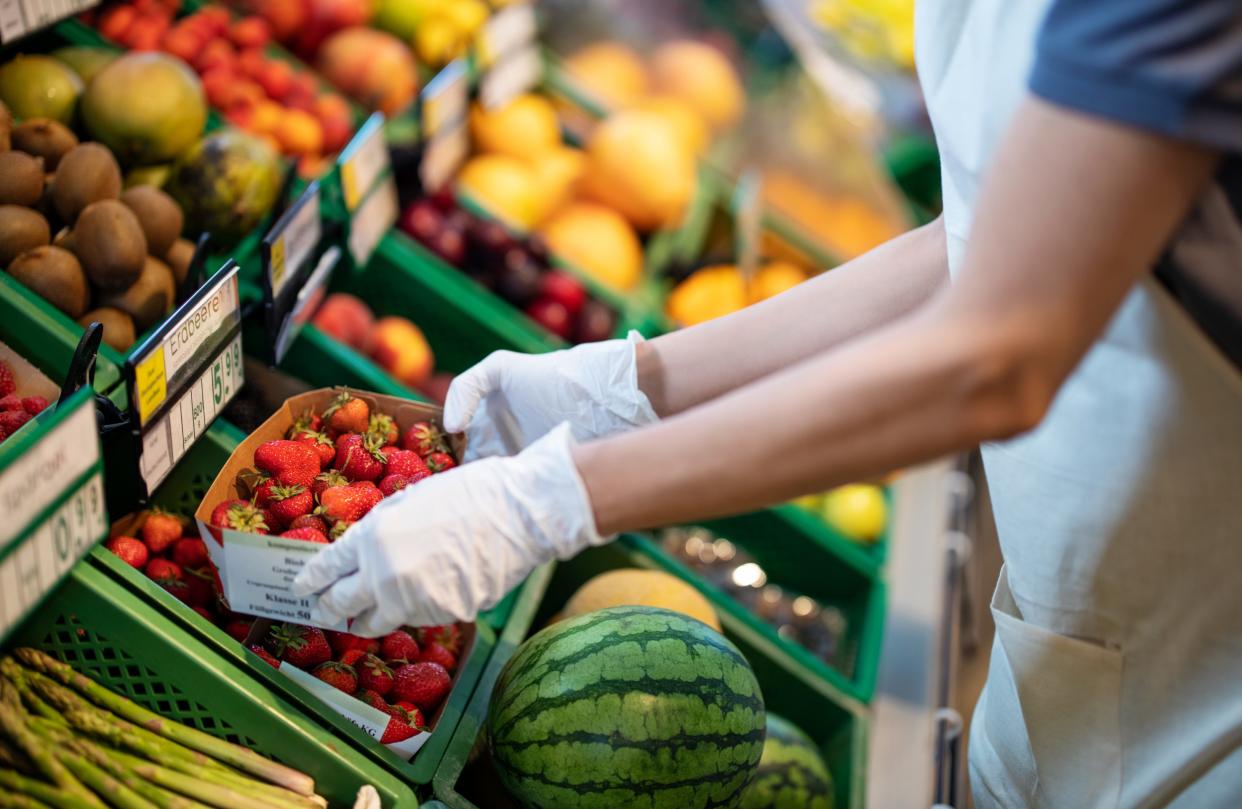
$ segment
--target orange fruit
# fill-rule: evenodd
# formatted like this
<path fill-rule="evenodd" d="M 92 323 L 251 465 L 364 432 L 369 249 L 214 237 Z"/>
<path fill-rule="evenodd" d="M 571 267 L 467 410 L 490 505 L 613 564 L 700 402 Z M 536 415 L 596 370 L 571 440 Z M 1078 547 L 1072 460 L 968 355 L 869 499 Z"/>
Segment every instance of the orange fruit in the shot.
<path fill-rule="evenodd" d="M 780 294 L 792 288 L 807 279 L 807 274 L 800 268 L 788 262 L 780 261 L 774 261 L 763 266 L 756 272 L 748 291 L 748 299 L 751 304 Z"/>
<path fill-rule="evenodd" d="M 660 92 L 678 97 L 699 111 L 713 129 L 720 130 L 733 124 L 740 118 L 745 106 L 744 93 L 734 68 L 719 50 L 703 43 L 687 40 L 667 43 L 656 50 L 652 60 L 653 85 Z"/>
<path fill-rule="evenodd" d="M 299 155 L 313 155 L 321 152 L 323 145 L 323 132 L 319 121 L 311 114 L 301 110 L 291 109 L 284 112 L 273 134 L 285 153 Z"/>
<path fill-rule="evenodd" d="M 553 255 L 610 287 L 624 291 L 634 286 L 641 277 L 643 262 L 642 247 L 637 235 L 626 220 L 610 208 L 587 202 L 573 202 L 553 215 L 540 230 Z"/>
<path fill-rule="evenodd" d="M 555 109 L 546 98 L 533 94 L 524 94 L 518 96 L 503 106 L 494 110 L 487 110 L 478 104 L 472 106 L 469 117 L 471 138 L 480 151 L 530 159 L 561 144 L 559 125 Z"/>
<path fill-rule="evenodd" d="M 716 265 L 699 269 L 673 289 L 666 301 L 666 314 L 681 325 L 690 326 L 738 311 L 747 305 L 747 294 L 744 282 L 738 269 L 731 265 Z"/>
<path fill-rule="evenodd" d="M 710 134 L 706 121 L 696 108 L 673 95 L 653 95 L 636 104 L 636 108 L 660 115 L 673 129 L 688 152 L 697 155 L 702 153 L 709 144 Z"/>
<path fill-rule="evenodd" d="M 566 146 L 557 146 L 529 160 L 530 169 L 535 176 L 541 199 L 539 216 L 541 220 L 573 198 L 586 169 L 586 157 L 580 150 Z"/>
<path fill-rule="evenodd" d="M 647 91 L 648 81 L 646 69 L 639 57 L 629 48 L 619 43 L 607 41 L 600 41 L 587 46 L 572 54 L 564 63 L 565 71 L 609 109 L 624 108 L 638 101 Z"/>
<path fill-rule="evenodd" d="M 646 231 L 678 225 L 695 191 L 697 178 L 695 161 L 674 130 L 661 115 L 648 111 L 630 110 L 613 114 L 592 131 L 587 148 L 587 169 L 583 184 L 584 195 L 618 210 L 639 230 Z"/>
<path fill-rule="evenodd" d="M 464 165 L 457 178 L 458 189 L 497 217 L 518 228 L 529 229 L 536 224 L 544 210 L 535 174 L 525 162 L 507 155 L 485 154 L 473 157 Z"/>

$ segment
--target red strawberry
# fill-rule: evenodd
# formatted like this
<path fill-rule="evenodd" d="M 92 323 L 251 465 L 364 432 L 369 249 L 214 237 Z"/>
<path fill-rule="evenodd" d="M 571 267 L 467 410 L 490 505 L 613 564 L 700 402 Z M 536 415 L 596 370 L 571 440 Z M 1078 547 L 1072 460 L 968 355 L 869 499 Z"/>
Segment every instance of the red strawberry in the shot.
<path fill-rule="evenodd" d="M 425 462 L 428 468 L 434 473 L 438 473 L 446 471 L 455 467 L 457 463 L 450 454 L 446 452 L 435 452 L 425 457 Z"/>
<path fill-rule="evenodd" d="M 211 572 L 199 567 L 198 569 L 183 569 L 183 580 L 187 588 L 185 601 L 192 606 L 199 606 L 206 607 L 215 601 L 215 591 L 213 585 L 213 577 Z"/>
<path fill-rule="evenodd" d="M 279 524 L 286 525 L 296 518 L 310 513 L 314 506 L 314 497 L 306 486 L 298 485 L 296 486 L 275 486 L 270 491 L 270 501 L 266 507 L 268 511 L 276 520 Z"/>
<path fill-rule="evenodd" d="M 358 684 L 362 687 L 373 691 L 381 696 L 386 696 L 392 689 L 394 682 L 394 673 L 380 658 L 372 654 L 365 654 L 357 664 Z"/>
<path fill-rule="evenodd" d="M 7 396 L 16 390 L 16 382 L 15 375 L 11 366 L 5 360 L 0 360 L 0 396 Z"/>
<path fill-rule="evenodd" d="M 354 694 L 355 698 L 367 705 L 388 714 L 388 704 L 381 696 L 374 692 L 364 688 L 361 688 Z"/>
<path fill-rule="evenodd" d="M 335 486 L 346 486 L 350 481 L 338 471 L 334 469 L 330 469 L 319 474 L 316 478 L 312 486 L 312 492 L 317 500 L 319 499 L 324 491 L 328 488 Z"/>
<path fill-rule="evenodd" d="M 250 632 L 253 622 L 252 620 L 242 619 L 234 619 L 225 624 L 224 631 L 231 637 L 240 642 L 244 642 Z"/>
<path fill-rule="evenodd" d="M 19 409 L 19 410 L 0 412 L 0 432 L 5 437 L 10 436 L 33 418 L 29 413 Z"/>
<path fill-rule="evenodd" d="M 385 497 L 389 497 L 408 486 L 411 482 L 410 478 L 404 475 L 394 474 L 388 474 L 380 482 L 379 487 L 381 494 Z"/>
<path fill-rule="evenodd" d="M 322 518 L 313 514 L 308 514 L 297 517 L 289 523 L 289 530 L 295 530 L 303 528 L 307 528 L 315 530 L 327 536 L 329 529 L 327 522 Z"/>
<path fill-rule="evenodd" d="M 316 451 L 319 457 L 321 468 L 327 467 L 335 457 L 335 447 L 332 439 L 322 432 L 305 430 L 294 433 L 290 440 L 307 445 Z"/>
<path fill-rule="evenodd" d="M 271 627 L 269 635 L 269 643 L 279 658 L 301 669 L 308 670 L 331 659 L 332 651 L 322 630 L 317 628 L 285 623 Z"/>
<path fill-rule="evenodd" d="M 116 555 L 123 561 L 135 568 L 141 570 L 148 564 L 149 552 L 147 546 L 139 540 L 133 537 L 123 536 L 117 536 L 107 541 L 105 547 Z"/>
<path fill-rule="evenodd" d="M 412 478 L 415 481 L 430 474 L 425 463 L 417 453 L 410 450 L 391 448 L 385 448 L 383 452 L 386 465 L 385 474 L 390 475 L 396 474 Z"/>
<path fill-rule="evenodd" d="M 393 717 L 389 721 L 385 728 L 380 740 L 381 744 L 391 744 L 408 739 L 418 734 L 419 730 L 409 723 L 409 722 L 399 718 Z"/>
<path fill-rule="evenodd" d="M 360 649 L 347 649 L 344 653 L 339 655 L 338 662 L 351 666 L 357 671 L 360 661 L 367 656 L 367 653 Z"/>
<path fill-rule="evenodd" d="M 396 670 L 393 693 L 399 700 L 411 702 L 424 712 L 430 713 L 437 707 L 451 688 L 451 678 L 447 670 L 442 665 L 432 662 L 417 662 L 407 664 Z"/>
<path fill-rule="evenodd" d="M 380 490 L 371 481 L 359 481 L 345 486 L 338 486 L 327 489 L 321 494 L 320 499 L 322 513 L 330 520 L 351 523 L 361 518 L 383 498 Z M 335 525 L 332 533 L 336 532 Z"/>
<path fill-rule="evenodd" d="M 326 631 L 325 634 L 334 653 L 339 655 L 352 650 L 360 650 L 365 653 L 374 653 L 379 651 L 379 640 L 372 638 L 363 638 L 349 633 L 334 631 Z"/>
<path fill-rule="evenodd" d="M 419 653 L 419 645 L 410 634 L 402 630 L 397 630 L 381 638 L 380 656 L 384 661 L 403 660 L 408 662 L 417 660 Z"/>
<path fill-rule="evenodd" d="M 262 645 L 255 644 L 248 647 L 250 651 L 254 653 L 274 668 L 279 668 L 280 662 L 266 649 Z"/>
<path fill-rule="evenodd" d="M 211 524 L 217 527 L 259 534 L 266 534 L 270 531 L 262 511 L 254 506 L 249 501 L 238 499 L 226 501 L 216 506 L 211 515 Z"/>
<path fill-rule="evenodd" d="M 419 645 L 429 645 L 433 643 L 438 643 L 451 653 L 455 655 L 460 654 L 460 633 L 459 628 L 455 623 L 446 625 L 436 625 L 417 628 L 414 633 Z"/>
<path fill-rule="evenodd" d="M 285 538 L 290 538 L 328 545 L 330 541 L 327 535 L 317 529 L 308 527 L 301 527 L 303 528 L 291 529 L 282 532 L 279 536 Z"/>
<path fill-rule="evenodd" d="M 144 571 L 148 577 L 156 581 L 165 580 L 181 580 L 183 577 L 183 570 L 179 564 L 159 557 L 151 558 L 145 567 Z"/>
<path fill-rule="evenodd" d="M 358 688 L 358 676 L 351 666 L 333 661 L 327 661 L 316 666 L 312 672 L 313 676 L 347 694 L 352 695 Z"/>
<path fill-rule="evenodd" d="M 340 433 L 362 433 L 367 430 L 370 420 L 370 409 L 366 402 L 356 398 L 347 393 L 341 393 L 324 412 L 323 416 L 328 425 Z"/>
<path fill-rule="evenodd" d="M 369 419 L 366 435 L 373 438 L 380 446 L 391 445 L 398 441 L 400 434 L 399 430 L 392 417 L 385 414 L 376 413 L 371 415 Z"/>
<path fill-rule="evenodd" d="M 287 440 L 274 440 L 262 444 L 254 452 L 254 462 L 258 468 L 272 475 L 280 484 L 288 486 L 311 486 L 321 469 L 318 452 L 305 444 Z"/>
<path fill-rule="evenodd" d="M 255 487 L 253 493 L 253 498 L 255 505 L 261 508 L 266 508 L 271 502 L 273 489 L 280 485 L 274 478 L 264 477 Z"/>
<path fill-rule="evenodd" d="M 170 552 L 171 560 L 184 567 L 202 567 L 208 565 L 210 561 L 206 546 L 202 539 L 195 537 L 185 537 L 175 541 Z"/>
<path fill-rule="evenodd" d="M 418 662 L 434 662 L 440 664 L 447 670 L 451 672 L 456 668 L 457 662 L 456 656 L 442 645 L 434 641 L 422 647 L 421 653 L 418 658 Z"/>
<path fill-rule="evenodd" d="M 311 410 L 307 409 L 297 417 L 291 430 L 291 435 L 300 432 L 317 432 L 321 431 L 323 424 L 322 418 Z"/>
<path fill-rule="evenodd" d="M 22 398 L 14 394 L 10 394 L 0 398 L 0 412 L 7 412 L 24 410 Z"/>
<path fill-rule="evenodd" d="M 367 480 L 372 481 L 379 479 L 384 474 L 384 456 L 379 445 L 369 438 L 356 434 L 346 434 L 337 439 L 336 448 L 335 468 L 351 481 Z"/>
<path fill-rule="evenodd" d="M 48 400 L 42 396 L 32 396 L 21 399 L 21 404 L 23 409 L 32 416 L 37 415 L 49 406 Z"/>
<path fill-rule="evenodd" d="M 430 422 L 422 421 L 412 425 L 407 429 L 402 438 L 402 447 L 418 454 L 420 458 L 425 458 L 432 453 L 449 449 L 444 434 L 437 426 Z"/>
<path fill-rule="evenodd" d="M 339 520 L 334 522 L 330 530 L 329 535 L 330 539 L 334 541 L 342 536 L 352 525 L 353 521 Z"/>
<path fill-rule="evenodd" d="M 153 510 L 147 516 L 140 529 L 140 535 L 152 553 L 157 554 L 162 553 L 183 536 L 183 525 L 180 519 L 175 516 L 159 510 Z"/>

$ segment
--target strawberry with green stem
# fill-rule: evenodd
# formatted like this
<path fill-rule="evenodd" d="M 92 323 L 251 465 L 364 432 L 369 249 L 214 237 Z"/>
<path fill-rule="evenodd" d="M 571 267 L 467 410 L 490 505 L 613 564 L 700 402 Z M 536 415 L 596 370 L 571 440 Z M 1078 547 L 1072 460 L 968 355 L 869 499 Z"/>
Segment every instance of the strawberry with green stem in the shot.
<path fill-rule="evenodd" d="M 421 421 L 413 424 L 407 429 L 402 437 L 402 448 L 412 451 L 418 454 L 421 459 L 435 452 L 443 452 L 449 450 L 445 435 L 442 430 L 432 422 L 426 421 Z"/>
<path fill-rule="evenodd" d="M 297 518 L 311 513 L 314 507 L 314 498 L 311 492 L 307 487 L 302 485 L 292 486 L 282 486 L 278 485 L 271 488 L 269 495 L 269 501 L 266 506 L 268 513 L 281 525 L 287 525 Z"/>
<path fill-rule="evenodd" d="M 380 413 L 375 413 L 370 416 L 367 429 L 365 435 L 373 439 L 381 446 L 393 445 L 399 440 L 400 434 L 398 427 L 391 416 Z"/>
<path fill-rule="evenodd" d="M 314 528 L 306 527 L 300 528 L 292 528 L 281 533 L 279 537 L 306 541 L 323 544 L 330 544 L 330 539 L 326 534 Z"/>
<path fill-rule="evenodd" d="M 287 623 L 272 626 L 268 634 L 267 645 L 277 657 L 301 669 L 308 671 L 332 658 L 332 651 L 323 631 L 317 628 Z"/>
<path fill-rule="evenodd" d="M 104 546 L 124 562 L 137 569 L 142 570 L 150 558 L 150 554 L 146 544 L 136 538 L 127 536 L 119 536 L 109 539 Z"/>
<path fill-rule="evenodd" d="M 385 467 L 385 457 L 382 451 L 382 445 L 374 437 L 355 434 L 349 434 L 338 437 L 336 444 L 335 468 L 352 481 L 374 481 L 383 476 Z"/>
<path fill-rule="evenodd" d="M 155 509 L 149 512 L 140 529 L 140 536 L 151 552 L 155 554 L 161 554 L 183 536 L 184 528 L 181 518 L 159 509 Z"/>
<path fill-rule="evenodd" d="M 329 466 L 335 457 L 335 448 L 333 440 L 323 432 L 304 430 L 293 434 L 290 439 L 310 447 L 316 451 L 319 457 L 321 468 Z"/>
<path fill-rule="evenodd" d="M 433 452 L 425 458 L 425 463 L 432 473 L 439 473 L 447 471 L 455 467 L 456 463 L 455 459 L 447 452 Z"/>
<path fill-rule="evenodd" d="M 324 412 L 323 417 L 328 426 L 339 433 L 363 433 L 368 429 L 370 421 L 370 409 L 366 402 L 353 396 L 346 392 L 342 392 L 338 395 Z"/>
<path fill-rule="evenodd" d="M 418 643 L 411 634 L 403 630 L 397 630 L 381 638 L 379 654 L 384 661 L 404 660 L 410 662 L 417 660 L 420 651 Z"/>
<path fill-rule="evenodd" d="M 211 515 L 210 522 L 212 526 L 244 532 L 260 534 L 268 534 L 270 529 L 263 512 L 249 501 L 240 499 L 232 499 L 224 502 L 216 506 Z"/>
<path fill-rule="evenodd" d="M 424 461 L 418 454 L 410 450 L 401 449 L 390 447 L 385 447 L 381 450 L 385 460 L 385 474 L 396 474 L 408 477 L 416 481 L 431 474 Z"/>
<path fill-rule="evenodd" d="M 254 461 L 256 466 L 273 477 L 279 484 L 287 486 L 311 486 L 315 478 L 322 471 L 318 452 L 305 444 L 282 439 L 264 442 L 255 450 Z"/>
<path fill-rule="evenodd" d="M 340 662 L 328 661 L 317 665 L 311 672 L 313 676 L 348 695 L 353 695 L 358 687 L 359 679 L 353 667 Z"/>
<path fill-rule="evenodd" d="M 433 712 L 451 689 L 451 677 L 448 672 L 442 665 L 432 662 L 417 662 L 404 665 L 396 670 L 392 694 L 399 700 L 411 702 L 421 710 L 427 713 Z"/>
<path fill-rule="evenodd" d="M 333 468 L 319 474 L 313 483 L 311 488 L 313 496 L 318 500 L 326 489 L 337 486 L 345 486 L 350 483 L 349 479 Z"/>
<path fill-rule="evenodd" d="M 371 481 L 360 481 L 344 486 L 338 486 L 325 489 L 320 496 L 319 512 L 330 521 L 334 523 L 332 530 L 333 538 L 348 527 L 369 512 L 383 498 L 380 490 Z M 346 523 L 344 527 L 338 528 L 339 523 Z"/>
<path fill-rule="evenodd" d="M 394 684 L 394 672 L 380 658 L 373 654 L 364 654 L 356 665 L 359 686 L 373 691 L 382 697 L 387 695 L 391 690 Z"/>

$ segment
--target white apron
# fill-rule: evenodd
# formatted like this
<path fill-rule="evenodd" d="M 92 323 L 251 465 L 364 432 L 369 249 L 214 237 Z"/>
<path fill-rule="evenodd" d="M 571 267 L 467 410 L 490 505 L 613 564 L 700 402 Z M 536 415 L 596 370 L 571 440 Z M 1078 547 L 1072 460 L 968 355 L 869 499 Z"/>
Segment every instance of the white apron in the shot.
<path fill-rule="evenodd" d="M 1242 539 L 1242 376 L 1152 278 L 1134 288 L 1104 335 L 1062 389 L 1042 426 L 1018 440 L 983 447 L 983 456 L 1005 563 L 992 604 L 997 626 L 989 678 L 971 727 L 970 776 L 976 807 L 1242 807 Z M 1035 37 L 1049 0 L 922 0 L 917 9 L 917 62 L 942 156 L 945 218 L 951 272 L 959 269 L 982 171 L 1025 91 Z M 1222 203 L 1209 193 L 1200 206 Z"/>

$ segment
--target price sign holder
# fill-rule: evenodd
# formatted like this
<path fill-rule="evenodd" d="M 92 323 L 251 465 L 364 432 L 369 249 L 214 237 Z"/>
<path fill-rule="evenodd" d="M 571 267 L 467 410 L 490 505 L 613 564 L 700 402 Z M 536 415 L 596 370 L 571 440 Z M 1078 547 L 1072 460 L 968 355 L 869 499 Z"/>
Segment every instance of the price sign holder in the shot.
<path fill-rule="evenodd" d="M 521 3 L 506 7 L 491 17 L 480 30 L 476 38 L 474 52 L 476 64 L 480 70 L 479 89 L 479 101 L 485 108 L 492 109 L 502 106 L 518 95 L 531 89 L 541 83 L 543 72 L 543 62 L 537 42 L 538 26 L 533 4 Z"/>
<path fill-rule="evenodd" d="M 267 336 L 268 361 L 278 366 L 295 337 L 315 309 L 343 252 L 338 245 L 341 229 L 340 223 L 324 218 L 319 183 L 311 184 L 275 223 L 261 244 L 264 318 Z"/>
<path fill-rule="evenodd" d="M 241 305 L 238 284 L 238 265 L 231 259 L 132 353 L 125 363 L 124 374 L 129 399 L 131 435 L 136 448 L 139 501 L 144 502 L 244 384 L 240 327 Z"/>
<path fill-rule="evenodd" d="M 451 179 L 468 156 L 470 145 L 467 126 L 469 98 L 469 82 L 465 62 L 460 59 L 447 64 L 422 90 L 419 97 L 419 111 L 424 143 L 419 163 L 419 177 L 422 188 L 429 192 L 437 191 Z"/>
<path fill-rule="evenodd" d="M 384 116 L 380 113 L 373 113 L 337 158 L 343 202 L 349 221 L 348 248 L 356 267 L 364 266 L 382 237 L 396 222 L 398 214 L 398 201 L 390 157 L 384 135 Z"/>
<path fill-rule="evenodd" d="M 90 8 L 99 5 L 100 0 L 0 0 L 0 44 L 7 45 L 15 40 Z"/>
<path fill-rule="evenodd" d="M 36 417 L 35 423 L 0 446 L 0 523 L 0 643 L 31 612 L 94 544 L 106 536 L 109 523 L 104 499 L 102 455 L 98 436 L 93 390 L 85 386 Z"/>

